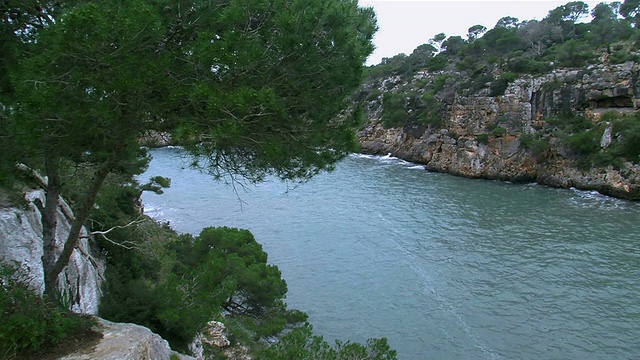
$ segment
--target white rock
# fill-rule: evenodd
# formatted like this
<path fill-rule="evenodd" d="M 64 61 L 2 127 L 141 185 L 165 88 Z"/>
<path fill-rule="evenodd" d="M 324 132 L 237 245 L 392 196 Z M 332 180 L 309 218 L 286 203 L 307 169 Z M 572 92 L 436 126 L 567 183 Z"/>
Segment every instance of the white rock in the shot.
<path fill-rule="evenodd" d="M 173 352 L 169 346 L 168 342 L 147 328 L 135 324 L 121 323 L 115 323 L 102 319 L 98 319 L 103 337 L 98 344 L 89 349 L 83 349 L 77 353 L 64 356 L 59 360 L 169 360 L 172 354 L 177 356 L 182 360 L 195 360 L 195 358 Z"/>
<path fill-rule="evenodd" d="M 43 190 L 35 190 L 26 194 L 24 198 L 28 201 L 26 208 L 0 207 L 0 261 L 8 263 L 18 263 L 28 268 L 32 287 L 42 295 L 44 288 L 44 275 L 41 257 L 43 253 L 42 242 L 42 230 L 41 215 L 34 203 L 37 198 L 44 203 L 45 195 Z M 89 239 L 85 238 L 80 241 L 78 246 L 73 252 L 68 265 L 59 277 L 59 287 L 69 295 L 73 311 L 82 313 L 97 314 L 99 301 L 101 294 L 101 285 L 104 278 L 105 260 L 98 254 L 92 254 Z M 56 232 L 56 239 L 66 239 L 70 228 L 70 224 L 63 212 L 58 210 L 58 224 Z M 63 244 L 59 240 L 56 249 L 58 255 L 62 250 Z M 62 199 L 62 206 L 67 206 Z M 85 228 L 81 235 L 86 235 Z"/>

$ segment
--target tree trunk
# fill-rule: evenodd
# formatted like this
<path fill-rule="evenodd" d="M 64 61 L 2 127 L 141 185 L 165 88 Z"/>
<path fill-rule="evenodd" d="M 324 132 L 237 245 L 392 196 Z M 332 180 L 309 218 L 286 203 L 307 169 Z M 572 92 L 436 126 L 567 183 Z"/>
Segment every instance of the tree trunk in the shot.
<path fill-rule="evenodd" d="M 43 254 L 42 259 L 44 274 L 44 280 L 45 288 L 44 295 L 47 300 L 51 301 L 55 300 L 55 292 L 57 280 L 57 275 L 53 276 L 53 271 L 55 266 L 56 258 L 55 250 L 56 242 L 57 215 L 59 202 L 60 190 L 59 163 L 57 156 L 47 156 L 45 159 L 45 164 L 47 179 L 47 186 L 44 206 L 40 206 L 41 215 L 43 230 Z"/>
<path fill-rule="evenodd" d="M 64 244 L 63 250 L 54 265 L 49 271 L 45 267 L 45 274 L 49 272 L 49 278 L 54 280 L 49 283 L 45 282 L 45 293 L 55 295 L 56 284 L 55 282 L 62 271 L 68 264 L 73 251 L 77 246 L 81 230 L 87 219 L 94 205 L 98 193 L 105 179 L 118 163 L 121 159 L 124 152 L 124 141 L 120 141 L 113 150 L 109 157 L 99 166 L 91 180 L 83 198 L 75 212 L 75 217 L 72 222 L 69 234 Z M 55 298 L 50 295 L 46 298 L 50 300 Z"/>

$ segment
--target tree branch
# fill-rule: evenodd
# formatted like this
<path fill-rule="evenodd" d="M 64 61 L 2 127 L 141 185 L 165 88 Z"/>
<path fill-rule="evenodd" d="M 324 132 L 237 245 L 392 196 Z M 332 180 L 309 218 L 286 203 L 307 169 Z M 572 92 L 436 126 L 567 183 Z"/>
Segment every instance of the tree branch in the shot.
<path fill-rule="evenodd" d="M 89 233 L 85 236 L 79 238 L 89 238 L 92 236 L 100 235 L 104 239 L 114 245 L 130 250 L 138 248 L 136 243 L 130 241 L 126 241 L 121 243 L 115 241 L 109 238 L 107 235 L 114 230 L 119 229 L 123 229 L 143 223 L 149 220 L 145 219 L 142 219 L 138 218 L 138 219 L 130 222 L 124 225 L 115 226 L 103 231 L 93 231 Z"/>

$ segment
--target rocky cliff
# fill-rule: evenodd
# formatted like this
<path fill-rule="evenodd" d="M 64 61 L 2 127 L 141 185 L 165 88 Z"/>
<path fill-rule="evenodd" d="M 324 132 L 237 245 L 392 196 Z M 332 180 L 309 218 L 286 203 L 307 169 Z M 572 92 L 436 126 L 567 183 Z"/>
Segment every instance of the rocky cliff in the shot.
<path fill-rule="evenodd" d="M 20 208 L 16 207 L 0 206 L 0 261 L 19 264 L 29 269 L 33 288 L 42 293 L 44 289 L 44 275 L 41 257 L 43 253 L 42 242 L 42 226 L 40 210 L 33 204 L 36 199 L 45 202 L 44 190 L 35 190 L 25 194 L 26 203 Z M 72 306 L 72 311 L 90 314 L 97 314 L 106 263 L 96 247 L 86 235 L 74 251 L 68 265 L 59 278 L 59 287 Z M 61 200 L 57 216 L 58 220 L 56 235 L 58 239 L 66 239 L 70 228 L 70 223 L 67 218 L 71 212 L 67 204 Z M 58 243 L 57 252 L 62 252 L 62 244 Z M 83 229 L 83 236 L 88 233 Z"/>
<path fill-rule="evenodd" d="M 426 169 L 468 177 L 517 181 L 534 181 L 556 187 L 574 187 L 628 199 L 640 200 L 640 167 L 637 159 L 621 159 L 615 164 L 585 165 L 584 157 L 558 135 L 558 125 L 552 120 L 560 114 L 578 114 L 591 122 L 586 131 L 599 142 L 598 152 L 605 152 L 608 147 L 623 140 L 623 135 L 616 132 L 605 114 L 612 112 L 619 114 L 634 114 L 640 104 L 640 65 L 633 62 L 614 65 L 605 62 L 578 69 L 559 69 L 543 76 L 524 76 L 509 82 L 503 94 L 495 95 L 488 85 L 472 94 L 456 91 L 461 81 L 459 74 L 418 72 L 411 80 L 394 77 L 368 82 L 364 88 L 369 94 L 380 94 L 373 99 L 370 95 L 364 105 L 369 122 L 357 135 L 365 153 L 390 154 L 410 161 L 425 164 Z M 445 77 L 449 82 L 435 97 L 442 106 L 438 115 L 442 121 L 437 125 L 415 122 L 398 125 L 390 125 L 384 121 L 385 109 L 384 93 L 412 92 L 424 97 L 432 84 Z M 411 106 L 412 98 L 407 96 L 404 103 L 407 116 L 420 110 L 419 106 Z"/>

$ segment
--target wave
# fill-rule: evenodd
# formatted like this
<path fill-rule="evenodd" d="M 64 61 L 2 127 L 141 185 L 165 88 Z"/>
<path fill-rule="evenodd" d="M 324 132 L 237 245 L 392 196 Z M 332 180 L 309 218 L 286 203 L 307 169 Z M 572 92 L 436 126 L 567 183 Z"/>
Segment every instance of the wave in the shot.
<path fill-rule="evenodd" d="M 374 160 L 380 163 L 384 164 L 401 165 L 410 169 L 419 169 L 424 170 L 424 166 L 416 163 L 409 162 L 399 158 L 392 155 L 392 153 L 389 153 L 385 155 L 356 154 L 352 154 L 349 156 L 353 158 Z"/>
<path fill-rule="evenodd" d="M 575 195 L 571 198 L 571 202 L 580 207 L 591 207 L 596 206 L 605 208 L 609 207 L 617 209 L 625 208 L 629 208 L 633 206 L 640 206 L 640 204 L 632 202 L 627 200 L 615 198 L 610 196 L 604 195 L 594 190 L 581 190 L 573 187 L 569 189 Z"/>

